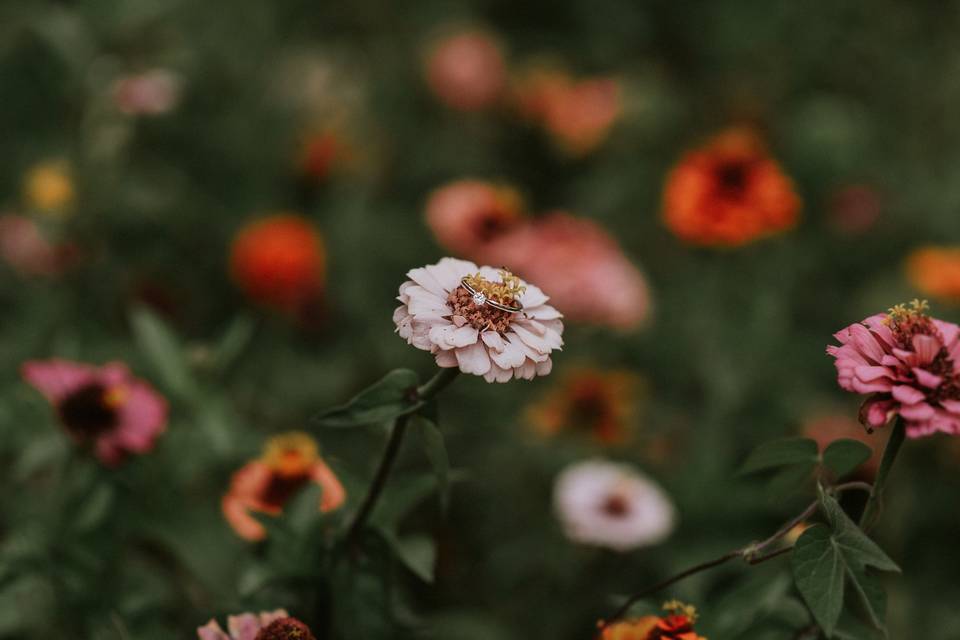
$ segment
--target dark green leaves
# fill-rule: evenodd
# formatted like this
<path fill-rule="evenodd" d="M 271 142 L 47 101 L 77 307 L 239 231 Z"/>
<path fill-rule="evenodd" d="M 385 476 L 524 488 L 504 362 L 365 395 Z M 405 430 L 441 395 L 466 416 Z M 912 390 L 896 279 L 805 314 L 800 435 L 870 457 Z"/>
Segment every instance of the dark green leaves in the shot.
<path fill-rule="evenodd" d="M 844 512 L 836 500 L 821 491 L 820 500 L 821 508 L 830 526 L 816 525 L 805 531 L 796 544 L 792 557 L 794 576 L 798 589 L 827 637 L 832 638 L 844 605 L 844 591 L 847 584 L 874 627 L 882 630 L 884 626 L 885 598 L 882 587 L 870 571 L 870 567 L 884 571 L 900 571 L 897 566 Z"/>
<path fill-rule="evenodd" d="M 753 451 L 740 469 L 740 473 L 745 474 L 789 466 L 808 465 L 812 468 L 818 461 L 818 451 L 816 443 L 812 439 L 800 438 L 786 438 L 763 443 Z"/>
<path fill-rule="evenodd" d="M 183 348 L 177 336 L 159 317 L 145 307 L 138 307 L 131 312 L 130 321 L 137 342 L 162 384 L 172 392 L 183 398 L 191 397 L 196 386 L 186 361 Z"/>
<path fill-rule="evenodd" d="M 412 425 L 418 433 L 425 453 L 433 469 L 437 481 L 437 485 L 442 507 L 446 509 L 449 497 L 449 461 L 442 432 L 434 422 L 420 415 L 415 415 L 412 419 Z"/>
<path fill-rule="evenodd" d="M 823 464 L 835 474 L 838 478 L 846 475 L 868 460 L 873 453 L 871 448 L 865 444 L 856 440 L 848 439 L 841 439 L 833 442 L 827 447 L 823 454 Z"/>
<path fill-rule="evenodd" d="M 314 419 L 320 426 L 343 428 L 367 425 L 389 421 L 397 417 L 415 412 L 425 405 L 418 397 L 416 391 L 419 381 L 417 374 L 409 369 L 397 369 L 390 372 L 378 382 L 361 392 L 344 405 L 325 411 Z"/>

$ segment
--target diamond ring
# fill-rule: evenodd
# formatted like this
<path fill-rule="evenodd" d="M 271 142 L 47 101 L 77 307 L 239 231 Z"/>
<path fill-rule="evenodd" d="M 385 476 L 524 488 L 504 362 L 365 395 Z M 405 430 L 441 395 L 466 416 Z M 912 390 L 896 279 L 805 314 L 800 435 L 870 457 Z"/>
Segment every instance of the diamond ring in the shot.
<path fill-rule="evenodd" d="M 461 278 L 461 284 L 467 292 L 471 294 L 473 302 L 478 306 L 482 306 L 486 305 L 498 310 L 509 313 L 520 313 L 523 309 L 523 305 L 519 300 L 513 299 L 513 306 L 500 303 L 492 299 L 488 298 L 486 294 L 472 286 L 468 281 L 468 277 Z"/>

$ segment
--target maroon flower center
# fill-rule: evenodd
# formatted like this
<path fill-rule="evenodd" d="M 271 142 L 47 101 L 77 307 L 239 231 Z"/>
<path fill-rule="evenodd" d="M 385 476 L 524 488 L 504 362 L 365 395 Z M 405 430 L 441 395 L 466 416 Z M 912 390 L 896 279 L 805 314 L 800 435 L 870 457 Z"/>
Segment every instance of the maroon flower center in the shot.
<path fill-rule="evenodd" d="M 747 186 L 750 168 L 749 163 L 742 160 L 729 160 L 720 163 L 715 169 L 715 177 L 719 188 L 727 197 L 740 197 Z"/>
<path fill-rule="evenodd" d="M 280 509 L 288 502 L 290 498 L 302 488 L 309 480 L 309 473 L 288 474 L 274 473 L 266 487 L 261 498 L 266 505 L 273 508 Z"/>
<path fill-rule="evenodd" d="M 478 217 L 475 227 L 475 233 L 478 239 L 484 242 L 488 242 L 500 235 L 510 227 L 509 223 L 505 216 L 496 210 L 491 210 Z"/>
<path fill-rule="evenodd" d="M 273 622 L 259 631 L 254 640 L 317 640 L 310 630 L 305 624 L 294 618 L 286 617 Z"/>
<path fill-rule="evenodd" d="M 103 384 L 93 383 L 82 387 L 66 396 L 58 406 L 58 412 L 61 420 L 69 432 L 80 438 L 93 438 L 115 427 L 117 422 L 117 410 L 108 400 L 108 390 Z"/>
<path fill-rule="evenodd" d="M 621 494 L 613 493 L 605 499 L 601 506 L 601 511 L 605 514 L 613 518 L 621 518 L 626 516 L 630 510 L 630 505 L 626 497 Z"/>
<path fill-rule="evenodd" d="M 459 316 L 465 318 L 468 323 L 479 331 L 494 331 L 502 333 L 507 330 L 514 314 L 496 309 L 488 305 L 478 305 L 473 299 L 472 295 L 461 285 L 450 292 L 447 301 L 453 312 L 452 316 Z"/>

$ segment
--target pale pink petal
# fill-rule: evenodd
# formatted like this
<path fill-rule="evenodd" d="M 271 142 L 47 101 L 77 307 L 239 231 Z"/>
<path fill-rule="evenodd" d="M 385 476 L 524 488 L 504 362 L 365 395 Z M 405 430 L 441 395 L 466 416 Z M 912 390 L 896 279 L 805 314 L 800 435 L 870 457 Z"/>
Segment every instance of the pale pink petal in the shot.
<path fill-rule="evenodd" d="M 939 352 L 941 347 L 941 342 L 932 336 L 922 335 L 914 335 L 912 341 L 913 346 L 918 358 L 919 365 L 926 365 L 933 361 Z"/>
<path fill-rule="evenodd" d="M 260 622 L 258 616 L 250 613 L 245 613 L 234 616 L 228 616 L 227 621 L 228 630 L 233 640 L 255 640 L 255 639 L 261 628 Z"/>
<path fill-rule="evenodd" d="M 197 629 L 198 638 L 201 640 L 231 640 L 230 636 L 226 634 L 215 620 L 210 620 L 207 624 Z"/>
<path fill-rule="evenodd" d="M 118 392 L 126 396 L 118 410 L 118 422 L 115 432 L 120 443 L 127 450 L 140 453 L 151 449 L 155 440 L 165 428 L 168 410 L 167 401 L 147 384 L 142 382 L 132 382 Z"/>
<path fill-rule="evenodd" d="M 943 378 L 920 368 L 913 368 L 913 372 L 919 384 L 927 388 L 936 389 L 943 382 Z"/>
<path fill-rule="evenodd" d="M 924 400 L 926 394 L 913 387 L 902 385 L 892 387 L 892 395 L 894 399 L 906 405 L 910 405 L 918 403 Z"/>
<path fill-rule="evenodd" d="M 51 403 L 56 404 L 69 394 L 85 386 L 99 382 L 96 368 L 88 365 L 64 360 L 55 359 L 46 361 L 28 361 L 22 365 L 21 370 L 23 378 L 43 394 Z"/>
<path fill-rule="evenodd" d="M 442 368 L 451 368 L 458 367 L 458 361 L 455 353 L 451 350 L 447 351 L 441 351 L 436 354 L 435 359 L 437 365 Z"/>
<path fill-rule="evenodd" d="M 911 405 L 902 405 L 899 410 L 899 414 L 905 419 L 913 421 L 922 420 L 927 420 L 933 417 L 935 412 L 932 406 L 924 402 Z"/>
<path fill-rule="evenodd" d="M 455 353 L 460 369 L 465 373 L 469 373 L 477 375 L 484 375 L 490 370 L 491 362 L 487 352 L 487 348 L 481 343 L 475 343 L 468 346 L 456 349 Z"/>
<path fill-rule="evenodd" d="M 261 627 L 265 627 L 278 619 L 289 617 L 289 613 L 284 609 L 278 609 L 271 612 L 261 612 L 259 615 Z"/>
<path fill-rule="evenodd" d="M 410 279 L 423 288 L 441 299 L 445 298 L 449 290 L 445 289 L 426 268 L 416 268 L 408 272 L 407 275 Z"/>

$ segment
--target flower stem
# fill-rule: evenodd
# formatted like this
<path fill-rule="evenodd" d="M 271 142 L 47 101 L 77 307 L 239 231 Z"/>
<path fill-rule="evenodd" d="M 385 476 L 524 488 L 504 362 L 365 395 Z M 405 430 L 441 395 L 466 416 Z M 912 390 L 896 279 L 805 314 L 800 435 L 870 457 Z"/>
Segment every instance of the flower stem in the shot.
<path fill-rule="evenodd" d="M 880 466 L 867 503 L 859 523 L 861 528 L 865 531 L 869 530 L 877 521 L 882 504 L 883 493 L 888 477 L 897 455 L 905 439 L 905 428 L 904 421 L 898 417 L 895 423 L 881 460 Z"/>
<path fill-rule="evenodd" d="M 359 535 L 373 511 L 386 485 L 388 479 L 399 453 L 410 419 L 414 413 L 402 415 L 396 418 L 381 460 L 369 490 L 361 505 L 348 530 L 347 539 L 350 543 L 355 543 Z M 459 372 L 457 368 L 445 368 L 440 370 L 428 381 L 416 389 L 416 398 L 422 401 L 428 401 L 434 397 L 454 380 Z"/>

